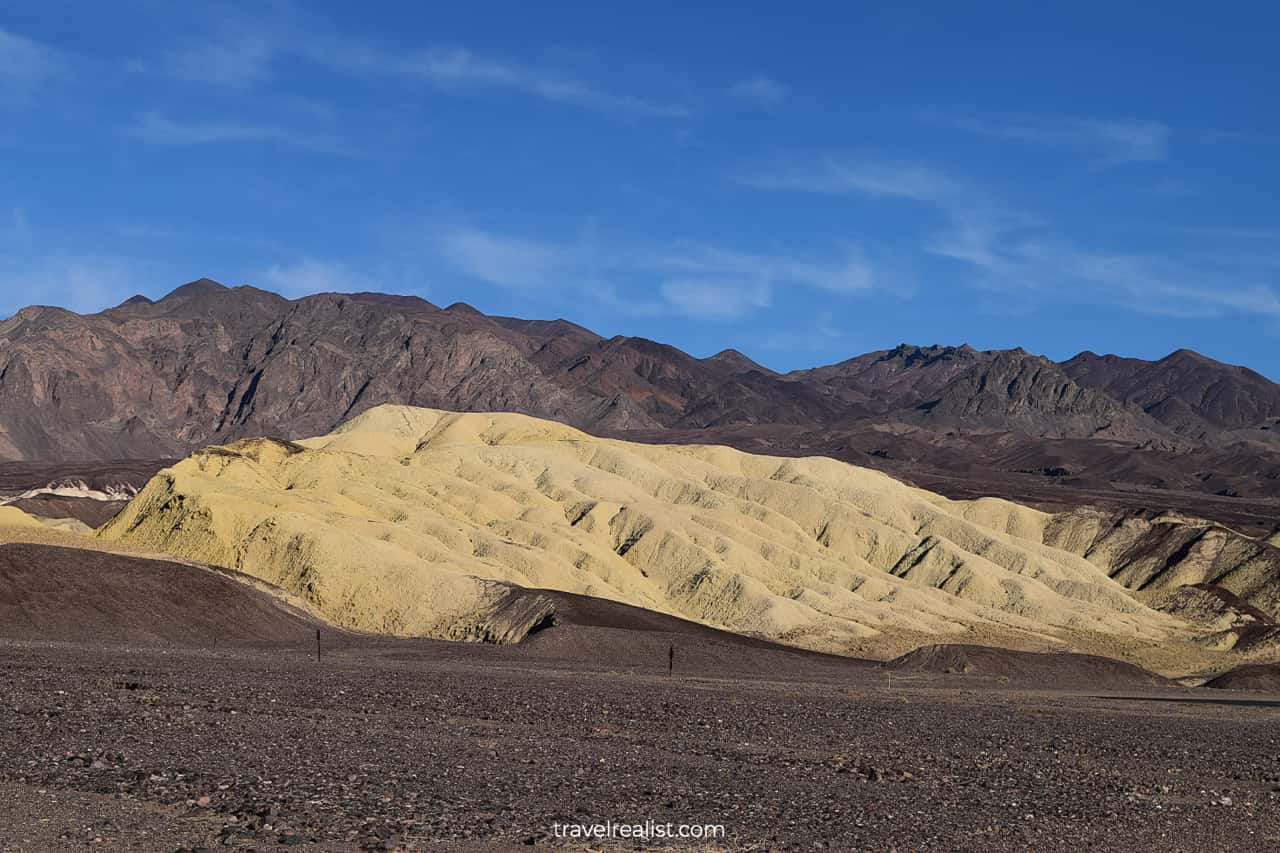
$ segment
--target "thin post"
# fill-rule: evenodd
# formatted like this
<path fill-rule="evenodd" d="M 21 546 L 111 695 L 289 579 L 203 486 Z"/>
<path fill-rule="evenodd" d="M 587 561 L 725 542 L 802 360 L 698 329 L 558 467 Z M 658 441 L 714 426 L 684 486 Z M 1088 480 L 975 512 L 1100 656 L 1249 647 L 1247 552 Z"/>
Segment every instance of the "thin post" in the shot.
<path fill-rule="evenodd" d="M 320 631 L 317 627 L 316 632 L 316 654 L 317 662 L 321 661 L 321 644 Z"/>
<path fill-rule="evenodd" d="M 674 660 L 674 646 L 672 643 L 669 647 L 669 677 L 673 676 Z"/>

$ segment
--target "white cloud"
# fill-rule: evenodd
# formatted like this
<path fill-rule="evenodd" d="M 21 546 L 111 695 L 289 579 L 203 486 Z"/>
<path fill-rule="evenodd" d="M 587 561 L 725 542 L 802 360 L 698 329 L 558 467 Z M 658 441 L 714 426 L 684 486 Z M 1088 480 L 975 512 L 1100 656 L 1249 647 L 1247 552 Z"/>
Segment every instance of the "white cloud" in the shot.
<path fill-rule="evenodd" d="M 1194 262 L 1192 258 L 1131 252 L 1099 252 L 1064 241 L 1032 237 L 984 223 L 957 225 L 939 238 L 929 251 L 965 263 L 976 271 L 978 288 L 1024 297 L 1033 296 L 1040 302 L 1080 302 L 1111 305 L 1144 314 L 1188 318 L 1243 314 L 1280 318 L 1280 298 L 1270 285 L 1238 283 L 1251 274 L 1248 270 L 1222 271 Z"/>
<path fill-rule="evenodd" d="M 788 87 L 769 77 L 761 74 L 757 74 L 738 82 L 729 88 L 728 92 L 733 98 L 752 103 L 763 108 L 768 109 L 778 106 L 789 96 L 790 91 Z"/>
<path fill-rule="evenodd" d="M 1242 285 L 1204 269 L 1189 268 L 1180 260 L 1136 253 L 1102 253 L 1082 249 L 1066 244 L 1031 244 L 1011 249 L 1019 259 L 1039 270 L 1044 277 L 1056 277 L 1068 287 L 1084 284 L 1097 290 L 1099 297 L 1149 314 L 1194 317 L 1238 313 L 1280 318 L 1280 300 L 1272 287 L 1256 284 Z"/>
<path fill-rule="evenodd" d="M 145 265 L 134 260 L 108 257 L 54 255 L 36 259 L 25 259 L 20 269 L 0 270 L 0 316 L 8 316 L 31 304 L 55 306 L 82 313 L 96 312 L 118 304 L 141 290 L 140 282 L 145 279 Z"/>
<path fill-rule="evenodd" d="M 1007 209 L 978 187 L 923 164 L 825 160 L 809 165 L 794 165 L 755 175 L 745 183 L 760 189 L 910 199 L 933 209 L 946 224 L 924 247 L 927 254 L 960 262 L 974 275 L 970 283 L 981 290 L 1014 295 L 1024 303 L 1033 298 L 1038 305 L 1068 302 L 1111 305 L 1146 314 L 1185 317 L 1211 317 L 1231 313 L 1280 318 L 1280 299 L 1271 283 L 1279 256 L 1230 253 L 1231 265 L 1214 264 L 1187 248 L 1155 254 L 1099 251 L 1054 234 L 1052 224 L 1026 213 Z M 877 281 L 876 286 L 885 293 L 896 290 Z"/>
<path fill-rule="evenodd" d="M 739 319 L 759 309 L 769 307 L 772 301 L 772 290 L 768 282 L 757 282 L 744 285 L 738 282 L 718 282 L 681 279 L 663 282 L 660 287 L 662 299 L 678 312 L 695 318 L 721 321 Z"/>
<path fill-rule="evenodd" d="M 1227 226 L 1178 226 L 1143 223 L 1144 227 L 1157 229 L 1203 240 L 1204 239 L 1234 241 L 1259 241 L 1280 244 L 1280 227 L 1249 227 Z"/>
<path fill-rule="evenodd" d="M 148 113 L 128 130 L 129 134 L 144 142 L 159 145 L 182 146 L 235 143 L 268 143 L 296 149 L 339 156 L 358 156 L 355 152 L 323 133 L 288 127 L 247 123 L 230 120 L 175 120 L 156 113 Z"/>
<path fill-rule="evenodd" d="M 850 246 L 835 256 L 818 259 L 790 255 L 749 252 L 701 243 L 646 244 L 548 241 L 466 227 L 438 230 L 430 240 L 440 258 L 452 268 L 472 278 L 515 291 L 551 295 L 568 300 L 590 300 L 599 305 L 636 314 L 677 313 L 716 319 L 737 318 L 769 306 L 775 289 L 786 286 L 813 289 L 839 294 L 852 294 L 903 282 L 883 275 L 860 247 Z"/>
<path fill-rule="evenodd" d="M 359 64 L 355 67 L 375 72 L 401 74 L 419 78 L 441 89 L 454 90 L 477 88 L 506 89 L 554 102 L 608 112 L 665 118 L 677 118 L 689 115 L 689 109 L 682 105 L 652 100 L 632 95 L 611 92 L 570 76 L 480 57 L 465 49 L 432 48 L 415 55 Z M 329 62 L 342 56 L 338 53 L 329 55 Z"/>
<path fill-rule="evenodd" d="M 572 249 L 541 241 L 506 235 L 500 235 L 473 228 L 460 227 L 447 229 L 436 237 L 435 242 L 446 261 L 464 273 L 474 278 L 504 287 L 519 289 L 539 288 L 552 283 L 555 277 L 570 273 Z"/>
<path fill-rule="evenodd" d="M 305 258 L 290 265 L 271 265 L 261 276 L 263 286 L 289 298 L 295 298 L 316 293 L 346 293 L 379 290 L 378 282 L 355 271 L 343 263 L 312 258 Z"/>
<path fill-rule="evenodd" d="M 843 331 L 837 326 L 838 322 L 831 311 L 823 311 L 818 313 L 812 326 L 806 329 L 777 329 L 765 332 L 759 336 L 758 345 L 767 350 L 778 350 L 824 352 L 843 352 L 847 355 L 849 348 Z"/>
<path fill-rule="evenodd" d="M 804 286 L 835 293 L 849 293 L 869 290 L 878 284 L 876 270 L 861 247 L 851 245 L 842 257 L 831 260 L 815 261 L 794 256 L 746 252 L 687 242 L 677 244 L 669 249 L 647 251 L 650 259 L 637 258 L 637 263 L 680 273 L 707 274 L 715 276 L 731 275 L 743 279 L 759 278 L 776 282 Z"/>
<path fill-rule="evenodd" d="M 21 35 L 0 29 L 0 90 L 7 89 L 20 95 L 28 95 L 36 86 L 69 73 L 69 62 L 60 51 Z"/>
<path fill-rule="evenodd" d="M 162 67 L 169 74 L 180 79 L 239 89 L 249 88 L 265 81 L 272 76 L 271 64 L 277 53 L 277 44 L 266 30 L 244 25 L 229 28 L 215 37 L 190 43 L 167 54 Z"/>
<path fill-rule="evenodd" d="M 1165 124 L 1146 120 L 1049 117 L 1023 117 L 1000 120 L 989 120 L 966 116 L 935 117 L 938 121 L 959 130 L 992 139 L 1048 147 L 1074 149 L 1084 152 L 1096 166 L 1111 166 L 1130 163 L 1161 161 L 1167 158 L 1171 128 Z"/>
<path fill-rule="evenodd" d="M 12 226 L 11 231 L 14 239 L 21 243 L 28 244 L 32 241 L 33 233 L 26 213 L 23 207 L 13 207 L 11 215 Z"/>
<path fill-rule="evenodd" d="M 555 103 L 632 116 L 666 118 L 686 117 L 691 111 L 682 104 L 613 91 L 573 75 L 480 55 L 461 47 L 430 46 L 414 51 L 398 51 L 345 34 L 304 27 L 288 17 L 271 21 L 236 18 L 222 21 L 215 35 L 168 54 L 162 68 L 175 77 L 234 88 L 248 88 L 274 78 L 277 64 L 283 59 L 300 59 L 342 74 L 369 76 L 391 76 L 420 81 L 446 92 L 490 89 L 514 92 Z"/>
<path fill-rule="evenodd" d="M 812 162 L 782 164 L 749 172 L 740 179 L 744 185 L 763 190 L 788 191 L 836 195 L 857 194 L 880 197 L 895 197 L 924 202 L 939 202 L 967 191 L 964 184 L 946 173 L 923 165 L 905 162 L 868 159 L 849 159 L 827 156 Z"/>

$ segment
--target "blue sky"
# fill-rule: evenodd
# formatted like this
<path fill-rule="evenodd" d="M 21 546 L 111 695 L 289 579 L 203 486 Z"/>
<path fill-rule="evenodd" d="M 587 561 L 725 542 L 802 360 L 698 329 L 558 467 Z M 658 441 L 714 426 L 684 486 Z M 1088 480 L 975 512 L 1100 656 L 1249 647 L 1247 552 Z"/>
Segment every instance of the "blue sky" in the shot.
<path fill-rule="evenodd" d="M 96 311 L 138 292 L 156 296 L 199 276 L 299 295 L 328 289 L 415 293 L 442 305 L 463 300 L 489 313 L 573 319 L 602 333 L 650 336 L 705 356 L 732 345 L 777 370 L 826 363 L 900 342 L 1019 346 L 1060 359 L 1084 349 L 1153 358 L 1183 346 L 1280 378 L 1280 61 L 1274 48 L 1280 17 L 1273 4 L 958 4 L 634 4 L 625 12 L 590 4 L 410 3 L 88 4 L 53 1 L 0 9 L 0 316 L 32 302 Z"/>

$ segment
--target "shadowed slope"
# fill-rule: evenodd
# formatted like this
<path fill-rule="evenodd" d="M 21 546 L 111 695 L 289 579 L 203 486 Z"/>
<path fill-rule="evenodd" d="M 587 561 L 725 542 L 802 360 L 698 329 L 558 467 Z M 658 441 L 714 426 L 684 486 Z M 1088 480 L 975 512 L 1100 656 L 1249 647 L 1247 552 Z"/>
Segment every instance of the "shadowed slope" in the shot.
<path fill-rule="evenodd" d="M 94 551 L 88 548 L 13 543 L 0 545 L 0 641 L 89 643 L 95 645 L 213 647 L 254 646 L 291 649 L 309 655 L 318 628 L 330 653 L 366 647 L 392 657 L 428 658 L 466 654 L 461 649 L 340 631 L 290 603 L 286 594 L 249 577 L 208 567 Z M 484 660 L 538 661 L 621 669 L 666 670 L 672 649 L 679 673 L 713 675 L 734 672 L 770 677 L 849 673 L 872 663 L 833 657 L 773 644 L 615 602 L 556 591 L 504 587 L 494 609 L 475 615 L 473 635 L 466 639 L 508 646 L 508 650 L 481 653 Z"/>
<path fill-rule="evenodd" d="M 1110 512 L 1081 508 L 1054 516 L 1044 533 L 1045 543 L 1084 556 L 1145 601 L 1196 585 L 1217 587 L 1252 608 L 1257 608 L 1265 619 L 1280 620 L 1280 548 L 1267 540 L 1251 537 L 1215 523 L 1179 515 L 1122 511 Z"/>
<path fill-rule="evenodd" d="M 1239 667 L 1217 676 L 1206 683 L 1206 687 L 1219 689 L 1263 691 L 1273 693 L 1280 692 L 1280 664 L 1254 664 Z"/>
<path fill-rule="evenodd" d="M 965 675 L 1030 685 L 1061 687 L 1086 687 L 1169 686 L 1170 681 L 1135 665 L 1104 657 L 1066 653 L 1039 653 L 963 645 L 935 645 L 919 648 L 885 665 L 890 669 L 953 675 Z"/>
<path fill-rule="evenodd" d="M 254 587 L 250 578 L 237 580 L 222 572 L 182 564 L 129 557 L 81 549 L 29 544 L 0 544 L 0 636 L 9 639 L 152 645 L 157 644 L 194 645 L 305 644 L 313 640 L 315 628 L 327 626 L 268 592 Z"/>

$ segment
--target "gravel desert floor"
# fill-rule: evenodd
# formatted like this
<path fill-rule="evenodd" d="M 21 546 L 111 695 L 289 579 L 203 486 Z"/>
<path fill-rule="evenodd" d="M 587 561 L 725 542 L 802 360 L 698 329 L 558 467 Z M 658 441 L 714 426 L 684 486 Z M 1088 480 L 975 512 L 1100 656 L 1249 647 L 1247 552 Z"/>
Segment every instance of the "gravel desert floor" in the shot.
<path fill-rule="evenodd" d="M 99 649 L 86 646 L 8 642 L 0 646 L 0 850 L 115 849 L 169 851 L 207 849 L 435 850 L 611 849 L 768 850 L 1266 850 L 1280 847 L 1280 697 L 1204 690 L 1106 692 L 1029 690 L 958 676 L 892 675 L 868 665 L 807 656 L 754 678 L 746 667 L 707 665 L 627 669 L 552 661 L 526 648 L 354 640 L 338 644 L 317 663 L 313 649 Z M 583 840 L 567 837 L 566 825 L 605 823 L 723 825 L 723 837 L 702 840 Z"/>

